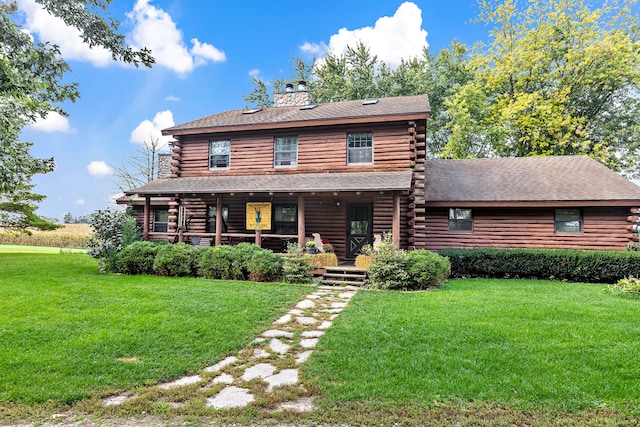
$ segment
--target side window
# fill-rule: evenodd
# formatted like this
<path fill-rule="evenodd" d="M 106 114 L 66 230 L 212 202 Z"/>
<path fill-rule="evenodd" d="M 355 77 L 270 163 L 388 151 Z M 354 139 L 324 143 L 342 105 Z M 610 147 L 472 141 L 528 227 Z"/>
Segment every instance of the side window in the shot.
<path fill-rule="evenodd" d="M 224 140 L 222 141 L 210 141 L 210 148 L 209 169 L 228 169 L 230 164 L 230 140 Z"/>
<path fill-rule="evenodd" d="M 449 211 L 449 215 L 448 228 L 449 232 L 466 233 L 473 233 L 473 219 L 472 210 L 470 209 L 451 208 Z"/>
<path fill-rule="evenodd" d="M 168 232 L 168 218 L 169 214 L 167 210 L 156 209 L 158 210 L 154 210 L 153 232 Z"/>
<path fill-rule="evenodd" d="M 369 164 L 373 163 L 373 133 L 367 132 L 360 133 L 347 133 L 347 165 L 362 164 Z"/>
<path fill-rule="evenodd" d="M 274 143 L 274 166 L 278 167 L 295 166 L 297 165 L 297 156 L 298 138 L 294 136 L 292 137 L 276 137 Z"/>
<path fill-rule="evenodd" d="M 207 233 L 215 233 L 216 231 L 217 209 L 217 205 L 209 205 L 207 209 Z M 228 222 L 229 210 L 228 206 L 223 205 L 222 210 L 222 231 L 227 233 L 227 226 Z"/>
<path fill-rule="evenodd" d="M 583 219 L 581 209 L 566 209 L 555 209 L 555 233 L 575 233 L 577 234 L 582 233 Z"/>

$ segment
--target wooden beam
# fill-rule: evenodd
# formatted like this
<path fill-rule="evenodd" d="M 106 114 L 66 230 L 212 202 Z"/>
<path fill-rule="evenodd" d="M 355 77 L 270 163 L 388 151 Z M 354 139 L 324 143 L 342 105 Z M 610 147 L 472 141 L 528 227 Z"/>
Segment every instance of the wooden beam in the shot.
<path fill-rule="evenodd" d="M 149 238 L 149 226 L 150 204 L 150 198 L 149 196 L 145 197 L 145 198 L 143 222 L 143 240 L 147 241 Z"/>
<path fill-rule="evenodd" d="M 305 199 L 303 195 L 299 195 L 298 198 L 297 210 L 298 230 L 298 247 L 303 248 L 305 241 L 306 230 L 305 229 Z"/>
<path fill-rule="evenodd" d="M 222 197 L 218 196 L 216 199 L 216 225 L 215 234 L 215 246 L 219 246 L 222 242 L 223 218 L 223 208 Z"/>
<path fill-rule="evenodd" d="M 392 226 L 392 241 L 394 244 L 399 246 L 400 242 L 400 202 L 398 194 L 393 194 L 393 203 Z"/>

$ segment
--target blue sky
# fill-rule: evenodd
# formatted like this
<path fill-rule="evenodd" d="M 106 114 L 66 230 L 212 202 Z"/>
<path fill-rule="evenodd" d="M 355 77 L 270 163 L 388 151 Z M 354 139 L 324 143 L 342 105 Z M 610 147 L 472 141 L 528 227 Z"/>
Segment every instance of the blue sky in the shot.
<path fill-rule="evenodd" d="M 42 215 L 61 219 L 67 211 L 78 217 L 110 206 L 118 190 L 113 180 L 111 166 L 122 166 L 125 158 L 136 155 L 144 141 L 159 135 L 160 129 L 226 110 L 245 107 L 243 96 L 252 90 L 251 77 L 255 75 L 267 81 L 274 77 L 288 77 L 291 56 L 321 57 L 329 50 L 339 53 L 360 38 L 380 58 L 392 64 L 401 58 L 418 55 L 426 44 L 433 53 L 447 46 L 454 39 L 467 44 L 486 39 L 488 28 L 471 22 L 478 12 L 475 0 L 425 1 L 361 0 L 309 2 L 292 1 L 130 0 L 114 0 L 109 10 L 112 16 L 121 22 L 120 30 L 133 46 L 150 46 L 157 61 L 152 69 L 139 68 L 112 62 L 106 52 L 83 45 L 75 33 L 42 10 L 31 0 L 18 0 L 25 28 L 36 38 L 53 42 L 61 46 L 62 54 L 73 70 L 65 79 L 79 83 L 81 99 L 63 106 L 69 117 L 50 116 L 24 130 L 21 138 L 34 143 L 33 153 L 40 157 L 53 157 L 57 160 L 55 172 L 34 177 L 35 192 L 48 196 L 37 211 Z"/>

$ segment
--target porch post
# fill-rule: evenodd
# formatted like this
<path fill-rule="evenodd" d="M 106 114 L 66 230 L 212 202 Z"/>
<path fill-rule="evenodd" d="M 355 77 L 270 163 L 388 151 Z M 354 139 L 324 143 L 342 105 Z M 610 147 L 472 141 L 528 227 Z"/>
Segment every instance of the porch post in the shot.
<path fill-rule="evenodd" d="M 221 236 L 223 228 L 223 214 L 222 209 L 223 211 L 222 197 L 217 195 L 216 202 L 216 217 L 215 242 L 215 246 L 221 245 L 222 241 L 222 236 Z"/>
<path fill-rule="evenodd" d="M 398 194 L 393 194 L 393 204 L 392 227 L 392 241 L 394 244 L 399 246 L 400 240 L 400 202 Z"/>
<path fill-rule="evenodd" d="M 150 198 L 149 196 L 145 196 L 145 201 L 143 213 L 143 240 L 147 241 L 148 239 L 149 241 L 149 226 L 150 204 Z"/>
<path fill-rule="evenodd" d="M 304 243 L 306 233 L 305 226 L 305 200 L 302 194 L 298 196 L 297 210 L 298 234 L 298 247 L 303 249 L 305 242 Z"/>

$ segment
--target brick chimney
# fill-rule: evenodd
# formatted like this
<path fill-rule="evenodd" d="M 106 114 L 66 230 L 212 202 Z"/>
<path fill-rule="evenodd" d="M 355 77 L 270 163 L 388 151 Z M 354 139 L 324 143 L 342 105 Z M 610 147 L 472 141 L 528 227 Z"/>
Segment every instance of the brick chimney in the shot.
<path fill-rule="evenodd" d="M 294 89 L 294 85 L 291 83 L 287 83 L 285 92 L 274 94 L 274 107 L 291 107 L 298 106 L 300 107 L 310 105 L 314 103 L 313 97 L 309 90 L 305 81 L 299 81 L 297 89 Z"/>

